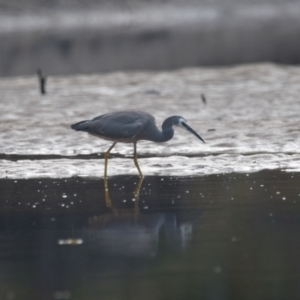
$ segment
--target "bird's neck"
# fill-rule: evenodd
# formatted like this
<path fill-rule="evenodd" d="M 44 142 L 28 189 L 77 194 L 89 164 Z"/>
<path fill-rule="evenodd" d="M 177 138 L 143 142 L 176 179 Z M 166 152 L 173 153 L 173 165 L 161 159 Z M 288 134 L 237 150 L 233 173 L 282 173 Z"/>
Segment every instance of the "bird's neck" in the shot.
<path fill-rule="evenodd" d="M 168 117 L 163 123 L 162 126 L 162 130 L 161 134 L 162 142 L 164 142 L 168 141 L 173 138 L 174 134 L 174 131 L 172 127 L 173 125 L 172 117 Z"/>
<path fill-rule="evenodd" d="M 161 142 L 166 142 L 172 139 L 174 135 L 174 130 L 171 128 L 165 131 L 162 131 L 160 136 L 158 140 L 156 141 Z"/>
<path fill-rule="evenodd" d="M 162 142 L 166 142 L 173 138 L 174 132 L 175 131 L 171 128 L 167 130 L 163 130 L 163 131 L 158 130 L 158 128 L 155 128 L 151 133 L 150 137 L 144 138 L 147 140 L 149 140 L 155 142 L 161 143 Z"/>
<path fill-rule="evenodd" d="M 155 125 L 156 124 L 151 124 L 143 134 L 143 138 L 141 139 L 149 140 L 155 142 L 166 142 L 173 138 L 174 134 L 174 131 L 172 127 L 174 123 L 172 122 L 171 118 L 169 118 L 165 120 L 162 125 L 162 131 L 159 130 Z"/>

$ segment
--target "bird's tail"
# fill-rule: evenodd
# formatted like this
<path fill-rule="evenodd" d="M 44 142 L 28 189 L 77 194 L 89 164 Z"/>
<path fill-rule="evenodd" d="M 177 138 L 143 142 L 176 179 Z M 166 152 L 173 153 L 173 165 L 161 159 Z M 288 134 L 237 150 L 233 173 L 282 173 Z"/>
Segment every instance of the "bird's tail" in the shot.
<path fill-rule="evenodd" d="M 88 120 L 84 121 L 82 121 L 71 125 L 71 128 L 77 131 L 88 131 L 86 130 L 90 127 L 89 126 L 90 121 Z"/>

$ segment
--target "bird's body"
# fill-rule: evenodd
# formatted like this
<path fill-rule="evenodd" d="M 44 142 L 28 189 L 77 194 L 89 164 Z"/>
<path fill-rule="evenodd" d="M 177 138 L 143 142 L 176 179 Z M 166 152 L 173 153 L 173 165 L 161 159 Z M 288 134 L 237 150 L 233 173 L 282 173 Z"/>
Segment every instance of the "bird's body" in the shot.
<path fill-rule="evenodd" d="M 105 167 L 105 176 L 106 178 L 107 166 L 107 159 L 110 152 L 117 142 L 128 143 L 134 143 L 134 162 L 142 178 L 142 174 L 137 163 L 136 148 L 136 143 L 140 140 L 147 140 L 155 142 L 165 142 L 171 139 L 174 135 L 174 131 L 173 126 L 177 126 L 186 129 L 192 133 L 198 138 L 204 142 L 204 141 L 192 128 L 188 126 L 186 120 L 179 116 L 173 116 L 168 118 L 162 123 L 162 132 L 156 127 L 155 119 L 151 114 L 140 111 L 131 110 L 127 111 L 120 111 L 101 115 L 91 120 L 82 121 L 72 125 L 71 128 L 77 131 L 84 131 L 90 134 L 106 140 L 113 141 L 113 144 L 106 153 L 105 158 L 106 158 Z"/>
<path fill-rule="evenodd" d="M 133 143 L 139 140 L 147 140 L 157 142 L 162 142 L 167 141 L 172 138 L 171 132 L 165 136 L 156 126 L 154 117 L 150 114 L 145 112 L 132 110 L 134 111 L 123 111 L 105 114 L 97 117 L 91 120 L 83 121 L 72 125 L 70 128 L 81 131 L 85 131 L 91 134 L 106 140 L 128 143 Z"/>

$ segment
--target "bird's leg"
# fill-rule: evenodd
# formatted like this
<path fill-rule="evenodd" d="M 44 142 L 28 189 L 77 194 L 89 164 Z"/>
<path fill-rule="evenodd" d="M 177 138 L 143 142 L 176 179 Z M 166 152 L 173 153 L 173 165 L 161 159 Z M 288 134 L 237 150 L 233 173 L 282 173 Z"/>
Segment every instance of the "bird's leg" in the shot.
<path fill-rule="evenodd" d="M 104 178 L 107 178 L 107 170 L 108 160 L 110 152 L 116 144 L 118 142 L 114 142 L 110 148 L 106 151 L 104 155 L 105 161 L 105 167 L 104 174 Z"/>
<path fill-rule="evenodd" d="M 136 187 L 134 191 L 135 203 L 135 210 L 136 216 L 138 213 L 138 206 L 139 194 L 140 190 L 144 177 L 140 169 L 137 158 L 136 143 L 135 141 L 134 144 L 134 161 L 135 165 L 138 170 L 140 177 L 139 182 L 138 182 Z"/>
<path fill-rule="evenodd" d="M 139 194 L 140 190 L 144 177 L 140 169 L 137 158 L 136 142 L 134 142 L 134 163 L 136 167 L 138 170 L 140 177 L 139 182 L 138 182 L 136 187 L 134 191 L 135 203 L 135 213 L 138 214 L 138 206 Z"/>
<path fill-rule="evenodd" d="M 140 177 L 140 178 L 144 178 L 144 177 L 140 169 L 137 158 L 136 143 L 137 142 L 132 143 L 134 144 L 134 163 L 136 167 L 138 170 Z"/>
<path fill-rule="evenodd" d="M 108 186 L 107 175 L 107 170 L 108 160 L 110 152 L 113 148 L 115 146 L 116 142 L 114 142 L 112 146 L 106 151 L 104 155 L 105 161 L 104 178 L 104 188 L 105 198 L 106 206 L 114 211 L 114 210 L 111 199 L 110 198 Z"/>

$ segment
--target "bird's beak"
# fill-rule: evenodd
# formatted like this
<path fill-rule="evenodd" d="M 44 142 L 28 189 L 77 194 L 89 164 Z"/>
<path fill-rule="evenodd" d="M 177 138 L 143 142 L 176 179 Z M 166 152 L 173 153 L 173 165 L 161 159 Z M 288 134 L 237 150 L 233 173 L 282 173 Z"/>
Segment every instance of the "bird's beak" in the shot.
<path fill-rule="evenodd" d="M 196 134 L 198 133 L 194 131 L 190 126 L 183 122 L 181 124 L 183 127 L 184 128 L 193 134 L 204 143 L 206 142 L 199 136 L 201 135 Z"/>

